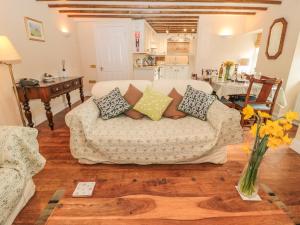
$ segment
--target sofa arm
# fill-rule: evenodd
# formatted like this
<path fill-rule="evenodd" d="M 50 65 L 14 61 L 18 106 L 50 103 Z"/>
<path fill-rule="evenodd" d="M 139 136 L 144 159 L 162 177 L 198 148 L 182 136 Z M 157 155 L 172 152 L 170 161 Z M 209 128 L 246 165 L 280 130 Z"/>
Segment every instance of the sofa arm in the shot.
<path fill-rule="evenodd" d="M 209 122 L 217 132 L 218 134 L 218 141 L 217 145 L 225 145 L 241 143 L 243 140 L 243 131 L 240 122 L 241 117 L 240 112 L 234 109 L 228 107 L 216 99 L 213 104 L 210 107 L 208 111 L 207 118 Z"/>
<path fill-rule="evenodd" d="M 92 98 L 91 98 L 86 101 L 72 110 L 68 113 L 67 114 L 65 118 L 66 123 L 69 128 L 74 128 L 74 126 L 78 126 L 79 123 L 85 131 L 87 131 L 94 123 L 97 119 L 99 116 L 99 110 L 94 102 Z"/>
<path fill-rule="evenodd" d="M 26 176 L 32 176 L 36 174 L 44 168 L 46 160 L 44 158 L 39 152 L 39 145 L 37 139 L 38 130 L 31 128 L 23 127 L 7 126 L 0 126 L 0 166 L 6 168 L 11 168 L 16 170 L 22 173 Z"/>

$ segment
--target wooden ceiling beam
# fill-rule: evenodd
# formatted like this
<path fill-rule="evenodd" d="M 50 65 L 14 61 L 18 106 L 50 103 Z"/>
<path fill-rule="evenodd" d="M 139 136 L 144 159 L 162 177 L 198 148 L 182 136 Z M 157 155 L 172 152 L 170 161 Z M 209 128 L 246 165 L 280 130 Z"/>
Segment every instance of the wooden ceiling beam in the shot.
<path fill-rule="evenodd" d="M 207 3 L 242 3 L 247 4 L 251 3 L 256 4 L 261 4 L 278 5 L 282 3 L 282 1 L 280 0 L 37 0 L 35 1 L 42 2 L 105 2 L 103 1 L 108 2 L 112 1 L 133 2 L 188 2 Z"/>
<path fill-rule="evenodd" d="M 102 15 L 92 14 L 88 15 L 84 14 L 71 14 L 67 16 L 71 18 L 122 18 L 141 19 L 175 19 L 173 20 L 180 19 L 197 19 L 200 17 L 196 16 L 181 16 L 183 15 L 177 16 L 158 15 L 136 15 L 138 16 L 130 15 Z"/>
<path fill-rule="evenodd" d="M 206 6 L 186 5 L 135 5 L 110 5 L 104 4 L 106 5 L 100 4 L 102 5 L 96 4 L 48 4 L 49 9 L 50 8 L 90 8 L 94 9 L 97 8 L 107 9 L 111 8 L 120 9 L 177 9 L 179 10 L 186 9 L 217 10 L 250 10 L 261 11 L 265 11 L 269 8 L 265 7 L 257 7 L 237 6 Z"/>
<path fill-rule="evenodd" d="M 153 27 L 197 27 L 197 24 L 191 24 L 193 25 L 186 24 L 182 23 L 184 24 L 149 24 Z"/>
<path fill-rule="evenodd" d="M 198 14 L 196 15 L 203 14 L 217 14 L 236 15 L 256 15 L 256 12 L 246 12 L 226 11 L 165 11 L 159 10 L 155 11 L 135 10 L 59 10 L 60 13 L 64 13 L 71 14 L 69 13 L 82 14 L 140 14 L 144 15 L 149 14 Z"/>
<path fill-rule="evenodd" d="M 172 23 L 148 23 L 152 26 L 171 26 L 175 25 L 182 26 L 186 25 L 187 26 L 197 26 L 197 23 L 178 23 L 174 22 Z"/>
<path fill-rule="evenodd" d="M 173 22 L 178 23 L 176 22 L 181 23 L 187 22 L 190 23 L 198 23 L 198 18 L 197 20 L 191 19 L 174 19 L 176 18 L 169 20 L 171 19 L 165 18 L 167 19 L 161 18 L 163 19 L 158 18 L 154 19 L 150 19 L 146 18 L 146 21 L 149 23 L 155 22 L 156 23 L 175 23 Z"/>
<path fill-rule="evenodd" d="M 152 29 L 157 30 L 182 30 L 186 29 L 190 31 L 193 29 L 194 30 L 198 30 L 196 28 L 192 28 L 186 27 L 188 28 L 182 27 L 156 27 Z"/>
<path fill-rule="evenodd" d="M 189 30 L 185 31 L 182 29 L 176 29 L 172 30 L 168 29 L 155 29 L 156 32 L 167 32 L 165 31 L 172 32 L 177 32 L 188 33 L 192 33 L 190 32 L 195 33 L 198 31 L 193 31 Z"/>
<path fill-rule="evenodd" d="M 188 32 L 176 31 L 170 31 L 167 33 L 172 34 L 197 34 L 197 32 L 190 32 L 186 33 Z M 165 31 L 156 31 L 156 33 L 160 34 L 164 34 L 167 32 Z"/>

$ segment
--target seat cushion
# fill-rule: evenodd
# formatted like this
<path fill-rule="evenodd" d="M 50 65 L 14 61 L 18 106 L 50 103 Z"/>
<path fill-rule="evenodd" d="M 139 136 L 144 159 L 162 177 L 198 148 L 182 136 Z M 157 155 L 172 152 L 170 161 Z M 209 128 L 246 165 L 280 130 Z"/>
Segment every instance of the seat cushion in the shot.
<path fill-rule="evenodd" d="M 178 110 L 182 111 L 190 115 L 200 119 L 202 120 L 206 120 L 207 118 L 207 112 L 210 106 L 214 101 L 216 98 L 215 96 L 211 95 L 199 90 L 192 88 L 192 86 L 188 85 L 187 89 L 182 101 L 181 102 L 178 107 Z"/>
<path fill-rule="evenodd" d="M 174 119 L 177 119 L 185 117 L 187 114 L 178 110 L 178 107 L 182 100 L 183 100 L 183 96 L 182 96 L 177 92 L 175 88 L 173 88 L 171 92 L 170 92 L 168 96 L 172 98 L 173 100 L 164 113 L 163 116 L 166 117 Z"/>
<path fill-rule="evenodd" d="M 270 107 L 264 104 L 249 104 L 255 109 L 253 110 L 262 111 L 269 111 L 270 109 Z M 234 101 L 234 105 L 235 104 L 241 108 L 243 108 L 245 103 L 243 102 L 245 101 Z"/>
<path fill-rule="evenodd" d="M 157 91 L 156 91 L 149 87 L 144 91 L 143 96 L 137 103 L 134 107 L 133 109 L 147 116 L 153 120 L 156 121 L 160 120 L 164 112 L 173 99 L 161 93 Z"/>
<path fill-rule="evenodd" d="M 14 210 L 14 209 L 18 204 L 22 197 L 23 191 L 25 187 L 25 178 L 20 175 L 19 172 L 13 169 L 7 168 L 0 168 L 0 181 L 1 179 L 0 186 L 0 210 L 1 214 L 0 219 L 0 224 L 5 224 L 6 220 Z M 1 182 L 4 181 L 6 182 Z"/>
<path fill-rule="evenodd" d="M 88 145 L 93 146 L 94 149 L 99 149 L 98 155 L 101 153 L 101 157 L 113 162 L 122 162 L 122 160 L 127 162 L 142 161 L 149 163 L 152 161 L 157 163 L 180 158 L 187 159 L 200 156 L 204 154 L 214 146 L 217 135 L 217 133 L 209 123 L 189 116 L 181 119 L 175 120 L 163 117 L 160 121 L 153 121 L 146 117 L 139 120 L 133 120 L 125 116 L 121 116 L 108 120 L 98 119 L 87 136 L 88 141 Z"/>
<path fill-rule="evenodd" d="M 140 90 L 139 90 L 133 85 L 131 83 L 127 91 L 124 96 L 123 96 L 126 101 L 132 106 L 133 106 L 142 98 L 143 94 Z M 143 114 L 133 109 L 131 109 L 127 111 L 126 110 L 125 115 L 133 119 L 141 119 L 143 116 Z"/>
<path fill-rule="evenodd" d="M 110 119 L 119 115 L 130 109 L 131 107 L 121 94 L 119 88 L 115 88 L 108 94 L 98 99 L 93 99 L 93 100 L 99 109 L 100 113 L 100 116 L 104 119 Z"/>

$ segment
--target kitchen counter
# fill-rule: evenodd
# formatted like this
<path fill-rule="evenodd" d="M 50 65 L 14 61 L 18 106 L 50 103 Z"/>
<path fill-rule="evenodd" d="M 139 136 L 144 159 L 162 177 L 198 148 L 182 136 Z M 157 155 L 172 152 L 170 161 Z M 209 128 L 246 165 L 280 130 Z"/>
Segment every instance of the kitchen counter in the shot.
<path fill-rule="evenodd" d="M 134 70 L 151 70 L 156 69 L 160 66 L 148 66 L 138 67 L 134 66 Z"/>

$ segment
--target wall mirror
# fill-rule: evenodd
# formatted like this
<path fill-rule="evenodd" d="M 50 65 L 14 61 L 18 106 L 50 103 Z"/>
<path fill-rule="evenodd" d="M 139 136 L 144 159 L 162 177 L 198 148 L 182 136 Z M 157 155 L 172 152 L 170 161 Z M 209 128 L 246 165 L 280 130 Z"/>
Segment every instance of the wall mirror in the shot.
<path fill-rule="evenodd" d="M 283 49 L 284 43 L 287 27 L 287 21 L 283 18 L 279 18 L 274 21 L 270 28 L 269 33 L 266 51 L 266 55 L 268 59 L 277 59 L 281 54 Z"/>

